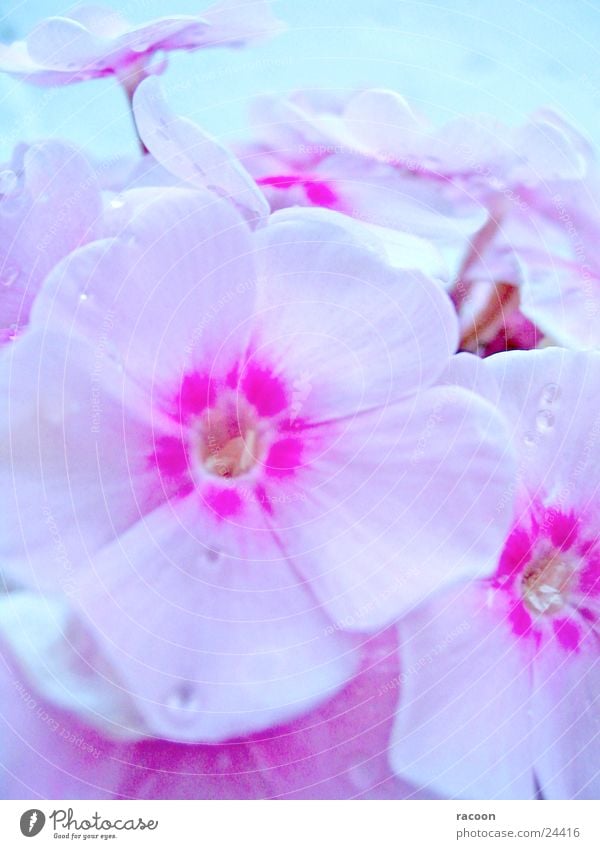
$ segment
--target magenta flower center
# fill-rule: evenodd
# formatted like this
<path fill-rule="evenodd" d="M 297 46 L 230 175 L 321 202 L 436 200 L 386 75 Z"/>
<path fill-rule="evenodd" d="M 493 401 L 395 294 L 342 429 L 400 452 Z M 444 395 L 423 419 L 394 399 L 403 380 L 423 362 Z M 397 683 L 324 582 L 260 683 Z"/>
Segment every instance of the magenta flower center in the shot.
<path fill-rule="evenodd" d="M 570 591 L 579 565 L 574 556 L 548 545 L 526 565 L 523 571 L 521 582 L 521 592 L 525 606 L 533 614 L 551 615 L 559 613 L 568 604 Z"/>
<path fill-rule="evenodd" d="M 218 477 L 233 478 L 246 474 L 258 463 L 263 455 L 264 437 L 261 433 L 260 420 L 254 408 L 234 392 L 219 398 L 216 405 L 205 410 L 192 429 L 193 449 L 196 457 L 207 472 Z"/>
<path fill-rule="evenodd" d="M 590 517 L 535 503 L 525 522 L 516 526 L 510 534 L 501 557 L 495 580 L 496 585 L 511 596 L 510 622 L 517 635 L 540 637 L 545 633 L 554 632 L 562 646 L 568 650 L 577 650 L 581 641 L 590 630 L 597 630 L 600 624 L 600 547 L 597 534 L 593 530 Z"/>
<path fill-rule="evenodd" d="M 165 404 L 165 410 L 176 426 L 176 431 L 158 438 L 148 450 L 148 464 L 158 468 L 161 478 L 161 491 L 167 498 L 186 497 L 196 489 L 203 507 L 220 519 L 241 516 L 245 509 L 258 505 L 270 514 L 284 480 L 291 482 L 309 462 L 306 421 L 301 416 L 292 390 L 270 365 L 250 361 L 217 376 L 198 370 L 186 374 L 177 391 Z M 320 446 L 318 438 L 313 436 L 311 445 Z"/>

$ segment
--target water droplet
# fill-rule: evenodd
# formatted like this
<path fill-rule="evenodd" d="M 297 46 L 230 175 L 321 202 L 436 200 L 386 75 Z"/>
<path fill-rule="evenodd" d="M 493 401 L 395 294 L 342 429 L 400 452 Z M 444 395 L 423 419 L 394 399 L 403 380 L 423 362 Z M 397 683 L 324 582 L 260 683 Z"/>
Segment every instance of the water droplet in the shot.
<path fill-rule="evenodd" d="M 111 208 L 116 209 L 122 208 L 125 204 L 125 202 L 121 195 L 116 195 L 110 202 Z"/>
<path fill-rule="evenodd" d="M 556 383 L 548 383 L 543 387 L 540 398 L 542 404 L 547 405 L 553 405 L 559 398 L 561 393 L 560 388 Z"/>
<path fill-rule="evenodd" d="M 218 561 L 220 557 L 220 552 L 216 550 L 212 549 L 205 549 L 205 557 L 209 562 L 213 563 Z"/>
<path fill-rule="evenodd" d="M 0 279 L 3 286 L 7 288 L 11 287 L 18 279 L 20 274 L 19 270 L 16 266 L 12 265 L 5 265 L 0 274 Z"/>
<path fill-rule="evenodd" d="M 523 440 L 526 446 L 530 448 L 536 445 L 536 439 L 534 435 L 530 433 L 526 433 L 528 434 L 525 434 Z"/>
<path fill-rule="evenodd" d="M 0 172 L 0 194 L 7 196 L 12 194 L 16 189 L 18 182 L 17 175 L 11 170 L 4 170 Z"/>
<path fill-rule="evenodd" d="M 186 682 L 180 685 L 169 694 L 166 701 L 167 707 L 178 714 L 178 719 L 186 719 L 191 720 L 200 707 L 200 703 L 198 698 L 192 685 Z M 179 716 L 180 712 L 183 712 L 184 716 Z"/>
<path fill-rule="evenodd" d="M 539 432 L 544 433 L 552 429 L 555 419 L 554 414 L 550 410 L 544 409 L 538 412 L 536 419 L 536 427 Z"/>
<path fill-rule="evenodd" d="M 82 302 L 84 302 L 88 300 L 89 296 L 86 292 L 80 294 L 79 299 Z"/>

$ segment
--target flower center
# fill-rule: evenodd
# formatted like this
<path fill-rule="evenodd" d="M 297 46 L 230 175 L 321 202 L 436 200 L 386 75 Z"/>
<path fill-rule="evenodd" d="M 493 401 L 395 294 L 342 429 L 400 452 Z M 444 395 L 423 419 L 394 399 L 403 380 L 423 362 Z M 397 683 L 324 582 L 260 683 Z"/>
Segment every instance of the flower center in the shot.
<path fill-rule="evenodd" d="M 224 478 L 234 478 L 246 474 L 259 462 L 262 450 L 258 417 L 254 408 L 237 395 L 221 398 L 219 404 L 205 411 L 196 423 L 194 429 L 194 441 L 196 454 L 202 466 L 209 474 Z"/>
<path fill-rule="evenodd" d="M 564 608 L 568 601 L 569 592 L 573 577 L 576 571 L 576 565 L 568 554 L 552 547 L 542 552 L 530 562 L 523 572 L 521 586 L 524 604 L 532 613 L 540 615 L 554 615 Z"/>

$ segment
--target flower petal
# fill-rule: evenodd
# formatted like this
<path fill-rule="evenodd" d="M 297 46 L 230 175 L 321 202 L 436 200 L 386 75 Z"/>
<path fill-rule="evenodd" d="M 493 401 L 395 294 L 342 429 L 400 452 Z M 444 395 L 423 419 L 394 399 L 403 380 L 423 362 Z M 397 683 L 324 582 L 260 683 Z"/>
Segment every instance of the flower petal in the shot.
<path fill-rule="evenodd" d="M 535 660 L 532 702 L 534 719 L 534 749 L 535 765 L 544 798 L 553 799 L 597 799 L 600 788 L 600 725 L 598 718 L 600 703 L 600 662 L 597 637 L 592 635 L 581 643 L 577 652 L 564 652 L 553 632 L 542 644 Z"/>
<path fill-rule="evenodd" d="M 255 283 L 250 251 L 250 231 L 231 205 L 205 192 L 168 188 L 162 190 L 145 189 L 134 192 L 130 210 L 117 237 L 100 241 L 72 254 L 54 270 L 34 311 L 34 320 L 38 327 L 61 327 L 66 334 L 78 333 L 107 355 L 112 352 L 116 363 L 145 385 L 160 379 L 180 380 L 182 369 L 200 348 L 209 358 L 218 354 L 229 339 L 236 350 L 244 345 L 237 328 L 251 311 L 255 296 Z"/>
<path fill-rule="evenodd" d="M 494 379 L 499 391 L 498 403 L 510 425 L 510 433 L 521 458 L 523 484 L 528 488 L 530 497 L 551 494 L 555 505 L 567 510 L 571 507 L 588 508 L 597 496 L 600 472 L 599 455 L 596 449 L 600 431 L 600 420 L 594 412 L 596 399 L 600 392 L 600 353 L 569 351 L 557 348 L 548 348 L 543 350 L 506 352 L 487 358 L 482 365 Z"/>
<path fill-rule="evenodd" d="M 47 141 L 16 151 L 12 166 L 17 173 L 22 173 L 21 184 L 0 198 L 0 277 L 3 283 L 0 304 L 0 324 L 2 329 L 21 326 L 27 323 L 31 307 L 46 276 L 58 261 L 80 245 L 97 237 L 101 226 L 102 206 L 99 186 L 91 166 L 75 148 L 61 142 Z"/>
<path fill-rule="evenodd" d="M 234 545 L 230 554 L 227 529 L 211 529 L 195 494 L 182 503 L 164 505 L 99 553 L 94 562 L 94 573 L 79 583 L 77 604 L 130 693 L 151 734 L 173 740 L 216 741 L 248 733 L 291 719 L 313 707 L 341 687 L 357 670 L 356 639 L 335 630 L 312 597 L 309 589 L 287 564 L 270 534 L 245 534 L 246 549 Z"/>
<path fill-rule="evenodd" d="M 390 750 L 390 760 L 397 774 L 420 787 L 453 798 L 480 799 L 532 799 L 535 795 L 528 710 L 530 690 L 530 659 L 525 647 L 516 643 L 504 622 L 504 597 L 499 593 L 489 596 L 487 587 L 482 583 L 468 585 L 450 593 L 442 594 L 400 624 L 402 693 Z"/>
<path fill-rule="evenodd" d="M 6 352 L 0 362 L 0 385 L 6 410 L 0 421 L 3 431 L 0 442 L 2 485 L 0 489 L 0 553 L 7 569 L 31 586 L 70 593 L 77 570 L 85 568 L 97 546 L 111 539 L 166 497 L 159 476 L 138 446 L 153 446 L 151 424 L 144 414 L 147 400 L 103 354 L 78 339 L 29 331 Z"/>
<path fill-rule="evenodd" d="M 405 613 L 443 585 L 493 572 L 512 514 L 513 454 L 507 446 L 504 422 L 493 407 L 475 395 L 453 386 L 426 391 L 415 401 L 400 404 L 332 426 L 312 429 L 315 437 L 326 434 L 321 453 L 298 474 L 294 491 L 288 483 L 288 500 L 280 499 L 272 520 L 289 556 L 308 580 L 324 606 L 342 627 L 364 631 L 384 624 Z"/>
<path fill-rule="evenodd" d="M 139 85 L 134 96 L 133 106 L 136 123 L 141 138 L 150 152 L 162 166 L 185 183 L 210 190 L 234 203 L 250 222 L 256 224 L 266 218 L 270 212 L 267 200 L 250 175 L 226 147 L 191 121 L 179 117 L 169 108 L 156 77 L 150 77 Z"/>
<path fill-rule="evenodd" d="M 339 694 L 300 719 L 266 733 L 226 744 L 186 745 L 150 739 L 134 743 L 116 742 L 98 734 L 68 712 L 43 699 L 26 681 L 3 644 L 0 672 L 3 730 L 0 754 L 4 771 L 0 774 L 0 793 L 4 799 L 42 798 L 231 799 L 285 798 L 290 799 L 402 798 L 414 795 L 414 788 L 394 777 L 386 760 L 387 745 L 397 697 L 398 664 L 394 628 L 364 642 L 360 672 Z"/>
<path fill-rule="evenodd" d="M 306 401 L 306 415 L 313 420 L 322 420 L 376 407 L 398 398 L 408 396 L 434 380 L 457 345 L 457 321 L 450 302 L 438 285 L 418 272 L 392 268 L 382 262 L 372 250 L 373 236 L 368 232 L 363 244 L 358 243 L 356 221 L 345 225 L 343 216 L 312 215 L 296 209 L 292 218 L 276 213 L 268 227 L 257 232 L 257 259 L 262 276 L 261 295 L 256 317 L 258 343 L 270 359 L 280 363 L 292 381 L 309 373 L 315 391 Z"/>

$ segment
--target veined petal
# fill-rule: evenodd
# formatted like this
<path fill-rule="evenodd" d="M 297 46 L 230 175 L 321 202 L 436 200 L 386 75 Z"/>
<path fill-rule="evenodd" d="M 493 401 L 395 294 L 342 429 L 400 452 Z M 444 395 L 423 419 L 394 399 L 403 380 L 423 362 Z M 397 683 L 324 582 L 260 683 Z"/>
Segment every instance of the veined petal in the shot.
<path fill-rule="evenodd" d="M 498 593 L 490 595 L 483 581 L 442 594 L 399 625 L 402 694 L 390 748 L 390 759 L 396 773 L 421 788 L 452 798 L 475 799 L 530 799 L 535 797 L 531 741 L 531 723 L 528 713 L 530 702 L 530 657 L 526 648 L 516 642 L 503 619 L 506 615 L 503 597 Z"/>
<path fill-rule="evenodd" d="M 299 475 L 294 487 L 297 497 L 277 505 L 272 522 L 288 554 L 311 585 L 321 601 L 341 626 L 353 630 L 366 630 L 386 624 L 410 610 L 446 584 L 493 573 L 512 515 L 513 452 L 507 442 L 504 422 L 493 407 L 475 395 L 453 386 L 426 391 L 415 400 L 395 405 L 331 426 L 323 452 Z"/>
<path fill-rule="evenodd" d="M 185 502 L 164 505 L 98 554 L 93 563 L 93 576 L 77 588 L 77 604 L 130 693 L 151 735 L 176 740 L 217 741 L 249 733 L 291 719 L 326 699 L 357 671 L 357 639 L 334 630 L 305 583 L 289 566 L 272 538 L 264 534 L 247 535 L 247 552 L 232 546 L 225 529 L 211 539 L 197 496 L 192 494 Z"/>

